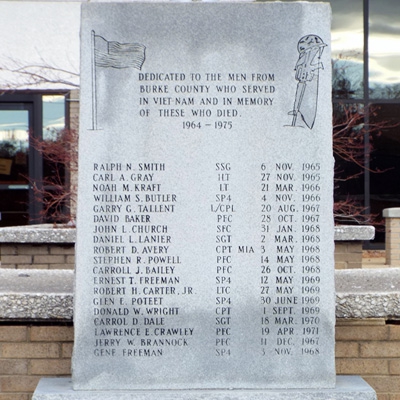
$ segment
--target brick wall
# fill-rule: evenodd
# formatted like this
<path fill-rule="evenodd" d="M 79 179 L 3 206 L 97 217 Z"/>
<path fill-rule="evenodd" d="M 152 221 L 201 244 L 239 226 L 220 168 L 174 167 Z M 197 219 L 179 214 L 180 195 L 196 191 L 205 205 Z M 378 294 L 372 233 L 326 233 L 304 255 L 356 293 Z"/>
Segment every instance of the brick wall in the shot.
<path fill-rule="evenodd" d="M 73 327 L 69 325 L 25 325 L 9 323 L 5 324 L 0 322 L 0 400 L 29 400 L 41 377 L 48 376 L 65 376 L 70 375 L 73 340 Z"/>
<path fill-rule="evenodd" d="M 35 324 L 25 325 L 0 322 L 0 400 L 29 400 L 40 378 L 47 376 L 65 376 L 70 375 L 70 361 L 73 344 L 73 327 L 67 324 L 59 325 L 41 325 Z M 346 375 L 360 375 L 378 392 L 378 400 L 400 400 L 400 325 L 385 323 L 385 319 L 357 320 L 338 320 L 336 331 L 336 362 L 337 374 Z"/>
<path fill-rule="evenodd" d="M 9 243 L 0 243 L 0 268 L 23 269 L 74 269 L 74 244 L 49 244 Z"/>
<path fill-rule="evenodd" d="M 362 241 L 335 241 L 335 269 L 343 269 L 362 268 Z"/>
<path fill-rule="evenodd" d="M 387 263 L 393 265 L 400 266 L 400 218 L 396 218 L 392 217 L 392 218 L 387 217 L 385 221 L 386 227 L 386 236 L 385 243 Z"/>
<path fill-rule="evenodd" d="M 337 374 L 346 375 L 361 375 L 374 389 L 378 395 L 378 400 L 400 400 L 400 324 L 392 323 L 386 323 L 384 319 L 373 319 L 369 320 L 354 321 L 338 320 L 336 328 L 336 366 Z"/>

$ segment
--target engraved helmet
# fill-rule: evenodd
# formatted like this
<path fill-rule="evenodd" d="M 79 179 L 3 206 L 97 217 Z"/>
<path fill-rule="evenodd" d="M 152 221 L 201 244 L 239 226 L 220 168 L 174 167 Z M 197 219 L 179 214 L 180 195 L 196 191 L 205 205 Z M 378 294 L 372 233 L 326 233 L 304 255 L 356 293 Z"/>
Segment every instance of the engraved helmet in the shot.
<path fill-rule="evenodd" d="M 316 47 L 321 48 L 327 46 L 319 36 L 311 34 L 312 35 L 307 35 L 302 37 L 299 41 L 297 47 L 300 54 L 305 52 L 306 51 Z"/>

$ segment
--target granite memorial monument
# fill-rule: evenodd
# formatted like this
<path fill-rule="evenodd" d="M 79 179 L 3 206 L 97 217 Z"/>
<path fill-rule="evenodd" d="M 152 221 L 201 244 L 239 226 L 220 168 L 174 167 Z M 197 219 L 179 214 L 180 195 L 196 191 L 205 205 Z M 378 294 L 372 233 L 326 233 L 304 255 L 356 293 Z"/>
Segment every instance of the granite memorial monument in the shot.
<path fill-rule="evenodd" d="M 331 130 L 330 6 L 320 3 L 153 3 L 83 4 L 81 34 L 82 43 L 79 192 L 76 258 L 75 339 L 71 396 L 160 396 L 160 389 L 167 397 L 184 389 L 185 396 L 221 396 L 230 388 L 229 396 L 292 396 L 292 389 L 306 398 L 326 393 L 331 398 L 339 396 L 334 363 L 334 334 L 335 316 L 332 197 L 333 187 L 333 166 Z"/>

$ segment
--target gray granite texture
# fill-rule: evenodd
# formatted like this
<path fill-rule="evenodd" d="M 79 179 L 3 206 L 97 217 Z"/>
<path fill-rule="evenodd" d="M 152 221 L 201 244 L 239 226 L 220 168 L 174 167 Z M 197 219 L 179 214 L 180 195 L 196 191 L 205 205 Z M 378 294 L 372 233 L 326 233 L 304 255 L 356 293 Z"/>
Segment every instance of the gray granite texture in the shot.
<path fill-rule="evenodd" d="M 0 228 L 0 243 L 75 243 L 76 235 L 76 229 L 73 227 L 67 227 L 62 225 L 54 227 L 54 225 L 47 224 L 43 225 L 36 225 Z M 346 241 L 371 240 L 374 238 L 375 230 L 373 226 L 359 226 L 342 225 L 333 227 L 335 231 L 334 236 L 335 241 Z"/>
<path fill-rule="evenodd" d="M 32 225 L 0 228 L 0 243 L 74 243 L 76 236 L 76 229 L 73 227 L 62 225 L 42 224 L 40 225 Z"/>
<path fill-rule="evenodd" d="M 396 207 L 392 207 L 394 208 L 388 208 L 383 210 L 383 217 L 386 218 L 400 218 L 400 208 Z"/>
<path fill-rule="evenodd" d="M 73 271 L 61 270 L 16 270 L 0 269 L 0 319 L 27 320 L 33 320 L 37 319 L 50 320 L 54 319 L 59 320 L 71 320 L 73 312 L 73 283 L 74 275 Z"/>
<path fill-rule="evenodd" d="M 381 269 L 364 269 L 344 270 L 336 271 L 335 277 L 336 281 L 336 316 L 339 318 L 399 318 L 400 314 L 400 268 L 383 268 Z"/>
<path fill-rule="evenodd" d="M 73 312 L 73 271 L 13 270 L 0 269 L 0 319 L 57 319 L 72 320 Z M 400 268 L 384 268 L 382 269 L 365 269 L 339 270 L 335 271 L 336 291 L 336 318 L 400 318 Z"/>
<path fill-rule="evenodd" d="M 75 311 L 75 344 L 73 358 L 73 381 L 75 390 L 208 389 L 329 388 L 335 384 L 334 350 L 335 302 L 334 291 L 333 182 L 330 32 L 331 13 L 328 3 L 282 2 L 227 3 L 223 2 L 143 3 L 101 3 L 82 5 L 79 161 Z"/>
<path fill-rule="evenodd" d="M 336 386 L 332 389 L 316 389 L 312 390 L 304 389 L 279 391 L 277 390 L 233 390 L 229 391 L 215 390 L 194 390 L 164 391 L 160 390 L 146 391 L 76 391 L 72 389 L 72 383 L 70 378 L 45 378 L 41 380 L 33 396 L 33 400 L 376 400 L 376 395 L 374 391 L 364 380 L 357 376 L 338 376 L 336 380 Z"/>
<path fill-rule="evenodd" d="M 359 226 L 343 225 L 335 226 L 335 232 L 334 237 L 335 241 L 357 241 L 370 240 L 374 239 L 375 235 L 375 228 L 372 226 Z"/>

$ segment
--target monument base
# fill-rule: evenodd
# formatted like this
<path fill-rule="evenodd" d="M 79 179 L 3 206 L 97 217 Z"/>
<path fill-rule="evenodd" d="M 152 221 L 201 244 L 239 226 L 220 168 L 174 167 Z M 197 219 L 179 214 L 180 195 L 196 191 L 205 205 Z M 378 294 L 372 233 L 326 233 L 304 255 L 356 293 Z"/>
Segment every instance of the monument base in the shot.
<path fill-rule="evenodd" d="M 42 378 L 33 396 L 33 400 L 140 400 L 236 400 L 325 400 L 376 400 L 377 397 L 375 392 L 360 376 L 337 376 L 336 388 L 332 389 L 297 389 L 275 390 L 161 390 L 143 391 L 145 390 L 131 391 L 76 391 L 72 389 L 72 383 L 71 378 Z"/>

